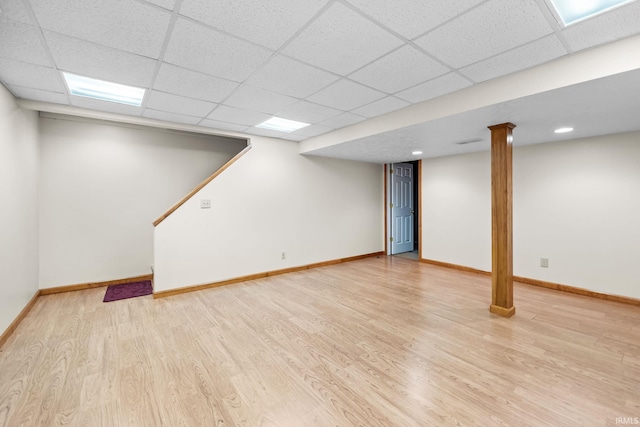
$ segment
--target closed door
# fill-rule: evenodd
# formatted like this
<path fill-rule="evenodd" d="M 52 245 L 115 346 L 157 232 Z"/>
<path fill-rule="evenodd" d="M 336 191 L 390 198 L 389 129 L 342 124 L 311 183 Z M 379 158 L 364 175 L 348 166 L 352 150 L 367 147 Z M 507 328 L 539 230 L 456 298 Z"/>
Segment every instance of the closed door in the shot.
<path fill-rule="evenodd" d="M 414 221 L 413 217 L 414 213 L 413 186 L 414 185 L 413 172 L 413 165 L 406 163 L 396 163 L 392 165 L 391 200 L 392 198 L 391 215 L 392 219 L 391 224 L 391 253 L 394 254 L 413 251 L 414 245 L 414 232 L 413 227 Z"/>

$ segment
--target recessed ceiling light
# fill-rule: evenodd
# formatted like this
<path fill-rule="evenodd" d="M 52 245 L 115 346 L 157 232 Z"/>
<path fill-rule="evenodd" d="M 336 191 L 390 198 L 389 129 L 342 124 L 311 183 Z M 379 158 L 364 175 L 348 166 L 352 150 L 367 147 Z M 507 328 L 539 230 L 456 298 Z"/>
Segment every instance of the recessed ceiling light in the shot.
<path fill-rule="evenodd" d="M 559 134 L 561 133 L 565 133 L 572 132 L 574 129 L 571 127 L 564 127 L 553 130 L 555 131 L 553 132 Z"/>
<path fill-rule="evenodd" d="M 145 89 L 124 85 L 63 72 L 63 75 L 69 89 L 71 95 L 84 97 L 135 106 L 141 106 L 145 91 Z"/>
<path fill-rule="evenodd" d="M 607 11 L 614 8 L 635 0 L 549 0 L 555 10 L 565 26 L 584 20 Z"/>
<path fill-rule="evenodd" d="M 292 132 L 299 129 L 309 126 L 310 124 L 277 117 L 272 117 L 272 118 L 256 126 L 256 127 L 284 132 Z"/>
<path fill-rule="evenodd" d="M 412 155 L 419 155 L 424 153 L 421 151 L 414 151 L 413 150 Z"/>

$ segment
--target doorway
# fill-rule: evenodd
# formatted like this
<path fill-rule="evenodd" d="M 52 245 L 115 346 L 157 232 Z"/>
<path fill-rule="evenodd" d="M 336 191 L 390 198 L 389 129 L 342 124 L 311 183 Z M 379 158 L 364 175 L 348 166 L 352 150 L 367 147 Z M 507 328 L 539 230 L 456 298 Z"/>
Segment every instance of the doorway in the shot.
<path fill-rule="evenodd" d="M 387 183 L 386 188 L 386 212 L 387 222 L 386 251 L 388 255 L 395 255 L 418 260 L 420 256 L 419 252 L 420 228 L 419 196 L 420 186 L 420 161 L 407 162 L 390 164 L 386 166 L 387 173 L 385 174 Z"/>

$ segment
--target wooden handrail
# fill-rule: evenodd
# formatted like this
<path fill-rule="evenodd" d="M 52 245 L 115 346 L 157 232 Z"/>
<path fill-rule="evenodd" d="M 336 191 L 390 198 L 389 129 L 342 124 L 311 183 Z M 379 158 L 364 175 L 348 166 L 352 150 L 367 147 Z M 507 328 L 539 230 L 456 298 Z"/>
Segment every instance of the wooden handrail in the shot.
<path fill-rule="evenodd" d="M 247 140 L 247 147 L 246 147 L 232 158 L 214 173 L 197 186 L 182 199 L 174 205 L 167 211 L 152 223 L 155 227 L 159 224 L 193 196 L 200 190 L 225 170 L 246 153 L 252 148 L 250 141 L 251 140 Z"/>

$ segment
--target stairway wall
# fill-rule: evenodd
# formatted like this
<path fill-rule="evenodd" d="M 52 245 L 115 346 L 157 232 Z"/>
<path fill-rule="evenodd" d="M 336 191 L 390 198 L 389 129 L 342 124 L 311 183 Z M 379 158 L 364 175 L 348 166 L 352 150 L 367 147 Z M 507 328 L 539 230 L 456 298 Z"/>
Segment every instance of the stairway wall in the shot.
<path fill-rule="evenodd" d="M 252 149 L 155 228 L 155 290 L 160 291 L 220 281 L 238 277 L 382 251 L 384 247 L 384 182 L 382 165 L 299 155 L 299 143 L 260 137 L 252 137 Z M 203 199 L 211 201 L 211 209 L 200 209 L 200 203 Z"/>
<path fill-rule="evenodd" d="M 105 281 L 148 274 L 153 263 L 153 221 L 198 184 L 210 175 L 246 146 L 245 141 L 173 131 L 62 116 L 40 118 L 40 287 L 44 288 L 91 282 Z"/>

